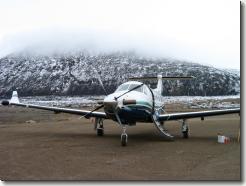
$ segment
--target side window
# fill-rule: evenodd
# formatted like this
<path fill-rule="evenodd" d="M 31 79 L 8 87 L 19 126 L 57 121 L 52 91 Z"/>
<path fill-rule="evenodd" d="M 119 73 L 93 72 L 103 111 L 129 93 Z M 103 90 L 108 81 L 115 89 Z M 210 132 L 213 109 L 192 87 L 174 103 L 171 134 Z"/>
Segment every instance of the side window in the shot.
<path fill-rule="evenodd" d="M 149 91 L 147 86 L 145 85 L 143 86 L 144 94 L 148 95 Z"/>

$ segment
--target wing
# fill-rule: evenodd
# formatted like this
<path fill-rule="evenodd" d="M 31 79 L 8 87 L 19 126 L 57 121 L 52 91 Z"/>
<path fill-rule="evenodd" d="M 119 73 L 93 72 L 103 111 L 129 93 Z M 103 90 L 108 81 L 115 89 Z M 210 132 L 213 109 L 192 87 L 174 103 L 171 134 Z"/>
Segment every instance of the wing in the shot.
<path fill-rule="evenodd" d="M 229 114 L 233 114 L 236 113 L 240 114 L 240 108 L 236 108 L 234 109 L 215 110 L 207 111 L 191 112 L 177 113 L 165 114 L 159 115 L 158 118 L 159 121 L 164 121 L 175 120 L 182 119 L 197 118 L 201 117 L 202 121 L 204 118 L 204 117 L 213 116 Z"/>
<path fill-rule="evenodd" d="M 44 110 L 50 111 L 54 111 L 56 113 L 66 113 L 78 115 L 85 116 L 86 118 L 93 117 L 102 118 L 107 119 L 108 118 L 106 114 L 107 113 L 101 112 L 93 112 L 86 110 L 73 109 L 65 108 L 54 107 L 44 106 L 36 105 L 32 104 L 28 104 L 20 103 L 19 100 L 18 95 L 16 91 L 14 91 L 10 100 L 11 101 L 4 101 L 3 100 L 2 105 L 13 105 L 23 107 L 39 109 Z"/>

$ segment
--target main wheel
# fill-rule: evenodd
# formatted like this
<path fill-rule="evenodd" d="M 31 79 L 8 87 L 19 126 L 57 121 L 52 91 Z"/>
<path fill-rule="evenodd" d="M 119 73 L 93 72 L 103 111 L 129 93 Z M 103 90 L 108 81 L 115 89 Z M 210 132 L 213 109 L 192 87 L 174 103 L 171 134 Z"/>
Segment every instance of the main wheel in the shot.
<path fill-rule="evenodd" d="M 122 134 L 121 137 L 121 144 L 122 146 L 126 146 L 127 144 L 127 135 L 126 134 Z"/>
<path fill-rule="evenodd" d="M 103 136 L 104 134 L 104 130 L 101 128 L 97 128 L 97 136 Z"/>
<path fill-rule="evenodd" d="M 186 138 L 186 140 L 189 136 L 188 130 L 186 131 L 184 131 L 183 134 L 183 138 Z"/>

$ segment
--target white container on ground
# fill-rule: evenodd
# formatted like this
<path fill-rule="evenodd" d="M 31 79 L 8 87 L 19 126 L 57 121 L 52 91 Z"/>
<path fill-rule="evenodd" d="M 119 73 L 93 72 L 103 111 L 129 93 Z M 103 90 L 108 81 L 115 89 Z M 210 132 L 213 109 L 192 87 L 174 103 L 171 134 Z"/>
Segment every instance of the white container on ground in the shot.
<path fill-rule="evenodd" d="M 224 143 L 225 139 L 225 136 L 219 135 L 218 136 L 218 143 Z"/>
<path fill-rule="evenodd" d="M 222 135 L 218 134 L 218 143 L 228 144 L 230 140 L 230 138 Z"/>

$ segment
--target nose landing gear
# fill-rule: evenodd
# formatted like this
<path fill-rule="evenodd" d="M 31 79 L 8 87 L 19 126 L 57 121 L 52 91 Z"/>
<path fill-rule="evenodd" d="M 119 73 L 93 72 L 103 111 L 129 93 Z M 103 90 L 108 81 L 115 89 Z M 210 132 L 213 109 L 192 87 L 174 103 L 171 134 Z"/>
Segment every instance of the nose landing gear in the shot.
<path fill-rule="evenodd" d="M 118 114 L 116 112 L 115 114 L 116 118 L 120 126 L 122 126 L 122 131 L 123 129 L 121 136 L 121 144 L 122 146 L 126 146 L 127 145 L 128 137 L 127 133 L 126 132 L 126 125 L 122 124 L 122 123 L 120 119 Z"/>
<path fill-rule="evenodd" d="M 121 135 L 121 144 L 122 146 L 126 146 L 127 145 L 127 141 L 128 135 L 126 133 L 126 128 L 127 127 L 123 126 L 123 131 Z"/>

